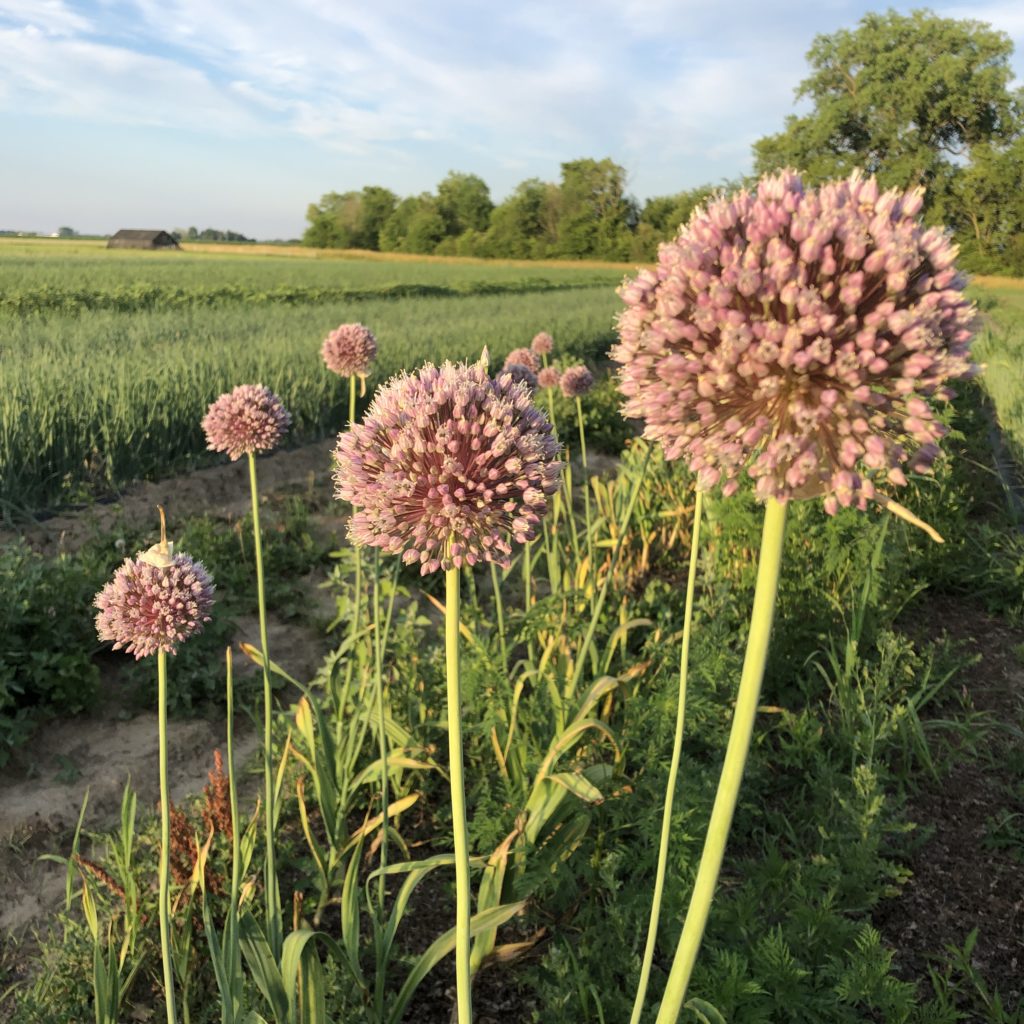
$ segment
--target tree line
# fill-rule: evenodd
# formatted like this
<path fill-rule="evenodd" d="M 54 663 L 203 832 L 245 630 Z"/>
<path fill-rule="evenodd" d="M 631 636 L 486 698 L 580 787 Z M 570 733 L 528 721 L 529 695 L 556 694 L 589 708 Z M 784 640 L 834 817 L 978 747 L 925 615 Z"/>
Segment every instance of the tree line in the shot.
<path fill-rule="evenodd" d="M 926 187 L 926 219 L 950 227 L 961 247 L 963 265 L 975 271 L 1024 274 L 1024 88 L 1013 89 L 1012 43 L 1007 35 L 977 20 L 942 18 L 927 10 L 902 13 L 867 14 L 855 28 L 816 37 L 807 56 L 811 71 L 797 89 L 797 99 L 812 101 L 809 113 L 787 117 L 783 130 L 754 143 L 755 175 L 787 166 L 799 168 L 811 184 L 842 176 L 858 167 L 877 176 L 884 187 Z M 402 198 L 381 186 L 325 195 L 308 209 L 304 243 L 309 246 L 522 259 L 558 258 L 648 261 L 654 257 L 659 242 L 673 236 L 695 207 L 715 192 L 754 180 L 711 184 L 640 202 L 626 191 L 626 170 L 611 159 L 584 158 L 562 163 L 559 183 L 528 178 L 498 205 L 493 202 L 487 184 L 476 174 L 451 171 L 433 192 Z"/>

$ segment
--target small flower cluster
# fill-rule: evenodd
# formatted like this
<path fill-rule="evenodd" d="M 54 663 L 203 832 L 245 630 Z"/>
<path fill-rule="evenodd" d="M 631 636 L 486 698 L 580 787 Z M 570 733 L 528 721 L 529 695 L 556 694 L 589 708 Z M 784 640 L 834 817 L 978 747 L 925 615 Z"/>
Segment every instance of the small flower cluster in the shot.
<path fill-rule="evenodd" d="M 325 338 L 321 350 L 323 360 L 328 369 L 341 376 L 366 376 L 377 354 L 377 342 L 373 333 L 361 323 L 341 324 Z"/>
<path fill-rule="evenodd" d="M 420 563 L 422 574 L 490 561 L 508 567 L 511 554 L 510 538 L 521 543 L 534 540 L 549 497 L 559 489 L 559 446 L 544 415 L 531 404 L 529 389 L 504 372 L 492 380 L 483 361 L 474 365 L 425 365 L 415 375 L 401 374 L 376 394 L 363 422 L 340 435 L 334 452 L 336 496 L 355 505 L 348 532 L 354 541 L 401 555 L 407 564 Z"/>
<path fill-rule="evenodd" d="M 540 370 L 537 376 L 538 385 L 542 388 L 553 388 L 559 386 L 560 378 L 560 374 L 558 370 L 555 366 L 549 366 Z"/>
<path fill-rule="evenodd" d="M 953 266 L 957 250 L 944 232 L 921 224 L 922 191 L 881 193 L 875 180 L 858 174 L 815 190 L 806 188 L 794 171 L 763 177 L 755 191 L 718 199 L 696 212 L 674 241 L 660 247 L 658 265 L 621 286 L 626 309 L 619 318 L 620 343 L 610 353 L 618 363 L 624 415 L 645 419 L 645 437 L 661 442 L 669 459 L 685 456 L 705 490 L 721 483 L 726 494 L 736 490 L 738 473 L 745 465 L 761 500 L 824 496 L 828 512 L 853 504 L 862 509 L 875 495 L 876 483 L 905 484 L 904 468 L 928 470 L 944 431 L 925 398 L 951 396 L 946 382 L 973 373 L 968 351 L 976 311 L 963 295 L 965 280 Z"/>
<path fill-rule="evenodd" d="M 504 368 L 506 369 L 512 365 L 517 365 L 524 366 L 533 372 L 536 373 L 541 366 L 535 354 L 530 348 L 521 347 L 511 351 L 504 362 Z"/>
<path fill-rule="evenodd" d="M 127 559 L 95 598 L 94 605 L 99 611 L 96 621 L 99 640 L 114 642 L 114 650 L 122 649 L 140 659 L 161 651 L 173 655 L 177 653 L 177 645 L 202 630 L 203 624 L 209 621 L 213 602 L 214 584 L 202 563 L 182 553 L 167 556 L 163 564 L 155 564 L 142 555 Z"/>
<path fill-rule="evenodd" d="M 580 364 L 566 368 L 561 375 L 559 381 L 563 396 L 569 399 L 573 399 L 584 396 L 593 387 L 594 381 L 593 373 L 585 366 Z"/>
<path fill-rule="evenodd" d="M 270 450 L 278 446 L 291 424 L 292 418 L 278 397 L 265 386 L 249 384 L 236 386 L 231 392 L 224 394 L 211 404 L 202 422 L 210 450 L 225 452 L 233 462 L 246 454 Z"/>
<path fill-rule="evenodd" d="M 506 363 L 506 364 L 500 375 L 507 375 L 516 383 L 524 383 L 528 388 L 532 392 L 537 390 L 539 377 L 537 373 L 527 366 L 517 363 Z"/>
<path fill-rule="evenodd" d="M 553 338 L 549 333 L 542 331 L 535 335 L 532 340 L 530 348 L 533 354 L 540 356 L 550 354 L 553 348 Z"/>

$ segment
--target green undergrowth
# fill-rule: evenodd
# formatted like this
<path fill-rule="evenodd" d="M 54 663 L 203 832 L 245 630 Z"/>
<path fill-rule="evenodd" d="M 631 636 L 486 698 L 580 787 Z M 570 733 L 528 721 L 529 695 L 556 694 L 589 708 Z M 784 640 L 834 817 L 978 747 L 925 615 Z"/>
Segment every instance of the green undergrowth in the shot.
<path fill-rule="evenodd" d="M 971 713 L 961 696 L 974 662 L 957 642 L 926 626 L 936 596 L 1021 623 L 1024 545 L 992 461 L 980 392 L 969 385 L 948 414 L 950 456 L 899 496 L 947 539 L 943 546 L 879 510 L 825 515 L 818 501 L 791 506 L 776 623 L 756 733 L 719 892 L 691 990 L 732 1024 L 1020 1022 L 971 964 L 971 950 L 998 937 L 965 933 L 957 950 L 936 948 L 933 973 L 909 978 L 873 915 L 907 885 L 909 855 L 922 838 L 907 810 L 908 797 L 946 774 L 954 757 L 983 759 L 996 725 Z M 578 694 L 565 689 L 593 595 L 572 585 L 540 597 L 527 616 L 522 611 L 521 560 L 503 579 L 506 649 L 502 649 L 488 571 L 464 574 L 462 676 L 471 845 L 476 854 L 493 857 L 516 826 L 556 744 L 563 797 L 534 840 L 515 845 L 501 900 L 526 900 L 524 912 L 498 932 L 506 954 L 485 969 L 511 1021 L 557 1024 L 627 1021 L 642 953 L 674 714 L 692 483 L 685 469 L 654 454 L 648 463 L 644 492 Z M 673 822 L 669 881 L 646 1021 L 652 1021 L 680 926 L 717 781 L 746 636 L 761 515 L 747 490 L 732 500 L 711 499 L 699 571 L 683 766 Z M 448 849 L 447 783 L 435 760 L 445 745 L 443 638 L 429 583 L 382 559 L 379 600 L 390 624 L 383 670 L 392 740 L 410 760 L 393 774 L 390 800 L 413 798 L 390 834 L 390 859 L 424 860 Z M 330 846 L 328 821 L 320 812 L 325 773 L 341 769 L 319 760 L 308 706 L 299 702 L 276 720 L 277 757 L 294 748 L 284 775 L 280 840 L 286 905 L 340 942 L 350 910 L 340 882 L 312 853 Z M 351 777 L 373 779 L 374 749 L 371 690 L 345 684 L 354 649 L 347 630 L 353 607 L 349 556 L 341 551 L 330 584 L 337 603 L 336 649 L 306 691 L 338 744 L 351 742 Z M 15 995 L 14 1022 L 90 1020 L 91 938 L 74 899 L 41 953 L 42 972 Z M 451 871 L 437 867 L 401 923 L 380 999 L 392 1006 L 404 973 L 452 915 Z M 377 954 L 365 928 L 353 946 L 322 957 L 329 1019 L 372 1023 L 375 994 L 349 968 L 352 955 L 371 979 Z M 206 948 L 187 901 L 179 911 L 192 1024 L 220 1020 Z M 186 524 L 182 538 L 215 569 L 222 599 L 246 585 L 242 541 L 207 525 Z M 159 970 L 153 914 L 137 933 L 136 974 L 126 993 L 126 1012 L 162 1013 L 152 987 Z M 642 472 L 645 445 L 633 443 L 594 493 L 598 551 L 613 527 L 601 511 Z M 352 785 L 337 830 L 366 820 L 377 807 L 374 787 Z M 295 577 L 309 557 L 298 528 L 267 577 Z M 133 872 L 146 893 L 154 871 L 154 823 L 144 822 Z M 590 684 L 603 679 L 601 695 L 587 711 L 597 723 L 561 741 Z M 360 845 L 352 869 L 369 903 L 377 851 Z M 118 936 L 123 925 L 117 895 L 94 884 L 91 890 Z M 434 1021 L 413 1000 L 404 1020 Z M 1012 821 L 992 825 L 993 842 L 1012 834 Z M 211 657 L 207 677 L 219 686 L 221 666 Z M 287 602 L 287 592 L 275 591 L 269 606 Z M 249 874 L 259 878 L 259 846 Z M 249 980 L 251 1005 L 263 1005 Z"/>

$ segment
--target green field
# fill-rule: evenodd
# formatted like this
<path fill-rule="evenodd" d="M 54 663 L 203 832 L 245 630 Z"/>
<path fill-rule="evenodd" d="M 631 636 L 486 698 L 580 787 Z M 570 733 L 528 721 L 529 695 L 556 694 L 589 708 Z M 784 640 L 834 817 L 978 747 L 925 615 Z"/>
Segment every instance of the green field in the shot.
<path fill-rule="evenodd" d="M 294 416 L 293 441 L 319 437 L 341 425 L 344 385 L 321 365 L 318 348 L 325 334 L 340 322 L 363 321 L 376 332 L 380 346 L 376 381 L 426 360 L 474 358 L 486 344 L 496 360 L 543 329 L 554 334 L 561 353 L 600 356 L 610 343 L 622 268 L 539 264 L 531 267 L 445 260 L 307 260 L 288 255 L 207 252 L 129 253 L 73 243 L 0 244 L 0 385 L 6 398 L 0 414 L 0 505 L 9 514 L 29 513 L 117 490 L 134 479 L 175 471 L 203 456 L 204 442 L 199 423 L 208 403 L 238 382 L 260 381 L 279 393 Z"/>

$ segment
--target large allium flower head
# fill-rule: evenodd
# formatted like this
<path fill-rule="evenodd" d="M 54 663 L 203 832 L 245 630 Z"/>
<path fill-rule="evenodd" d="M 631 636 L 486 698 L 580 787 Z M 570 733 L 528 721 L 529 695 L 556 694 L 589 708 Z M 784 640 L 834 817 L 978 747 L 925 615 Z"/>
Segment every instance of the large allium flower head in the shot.
<path fill-rule="evenodd" d="M 510 376 L 513 382 L 520 382 L 525 383 L 531 393 L 537 390 L 538 384 L 538 376 L 530 367 L 515 363 L 505 365 L 499 376 L 504 375 Z"/>
<path fill-rule="evenodd" d="M 536 538 L 549 496 L 559 490 L 560 451 L 547 418 L 532 404 L 529 389 L 506 373 L 490 378 L 484 360 L 472 365 L 426 365 L 414 374 L 399 374 L 377 393 L 363 421 L 340 435 L 334 452 L 336 497 L 354 505 L 348 532 L 356 543 L 375 546 L 402 557 L 407 564 L 419 563 L 423 574 L 488 561 L 509 566 L 512 540 L 522 543 Z"/>
<path fill-rule="evenodd" d="M 222 395 L 212 403 L 202 422 L 210 450 L 225 452 L 233 462 L 245 454 L 271 450 L 279 445 L 293 420 L 278 397 L 265 386 L 249 384 L 236 386 L 231 392 Z"/>
<path fill-rule="evenodd" d="M 523 347 L 515 349 L 507 356 L 504 363 L 504 367 L 507 368 L 511 365 L 516 364 L 524 366 L 530 369 L 535 373 L 539 370 L 540 364 L 535 354 L 528 348 Z"/>
<path fill-rule="evenodd" d="M 377 342 L 373 333 L 362 324 L 353 323 L 341 325 L 327 335 L 321 349 L 322 358 L 328 369 L 341 376 L 355 376 L 366 377 L 377 355 Z"/>
<path fill-rule="evenodd" d="M 122 649 L 140 659 L 161 651 L 175 655 L 179 644 L 201 631 L 213 604 L 214 585 L 204 565 L 183 553 L 174 553 L 172 544 L 167 543 L 161 508 L 162 540 L 147 551 L 125 561 L 95 598 L 97 634 L 101 641 L 113 641 L 114 650 Z"/>
<path fill-rule="evenodd" d="M 549 333 L 542 331 L 535 335 L 530 346 L 532 353 L 538 356 L 550 354 L 553 348 L 553 338 Z"/>
<path fill-rule="evenodd" d="M 685 457 L 705 489 L 721 484 L 726 494 L 736 490 L 738 472 L 746 466 L 761 500 L 824 496 L 827 510 L 889 499 L 875 490 L 877 484 L 905 484 L 904 468 L 927 470 L 944 431 L 926 399 L 951 397 L 947 382 L 975 372 L 968 353 L 976 311 L 963 295 L 965 280 L 953 266 L 957 250 L 943 231 L 920 223 L 921 190 L 880 192 L 875 180 L 858 173 L 816 189 L 805 188 L 795 171 L 764 177 L 754 191 L 716 199 L 695 212 L 674 241 L 660 246 L 658 265 L 625 282 L 619 292 L 627 306 L 618 321 L 620 341 L 610 353 L 618 364 L 624 415 L 645 419 L 645 436 L 662 444 L 667 459 Z"/>
<path fill-rule="evenodd" d="M 567 398 L 572 399 L 583 396 L 593 387 L 594 378 L 590 370 L 585 366 L 581 364 L 569 367 L 561 374 L 560 385 L 563 395 Z"/>
<path fill-rule="evenodd" d="M 541 369 L 537 375 L 538 385 L 542 388 L 551 388 L 558 387 L 560 380 L 560 374 L 557 368 L 553 366 L 549 366 Z"/>

